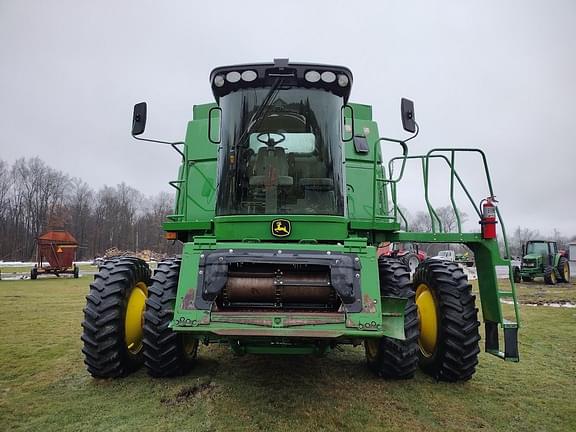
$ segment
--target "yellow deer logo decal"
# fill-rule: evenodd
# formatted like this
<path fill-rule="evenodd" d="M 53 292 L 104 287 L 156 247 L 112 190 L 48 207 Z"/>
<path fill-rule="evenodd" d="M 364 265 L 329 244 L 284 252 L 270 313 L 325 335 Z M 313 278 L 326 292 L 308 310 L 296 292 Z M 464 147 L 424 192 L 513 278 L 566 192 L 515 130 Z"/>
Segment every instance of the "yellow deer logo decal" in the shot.
<path fill-rule="evenodd" d="M 289 221 L 285 219 L 277 219 L 273 221 L 272 222 L 272 233 L 274 236 L 281 237 L 285 237 L 291 234 L 291 226 L 290 221 Z"/>

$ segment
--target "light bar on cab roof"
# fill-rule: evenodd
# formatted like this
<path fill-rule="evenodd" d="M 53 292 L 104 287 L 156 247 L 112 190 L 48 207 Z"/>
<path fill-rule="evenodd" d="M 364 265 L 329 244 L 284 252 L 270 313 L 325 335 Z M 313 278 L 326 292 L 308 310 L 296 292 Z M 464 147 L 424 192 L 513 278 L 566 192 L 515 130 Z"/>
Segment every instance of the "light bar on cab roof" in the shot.
<path fill-rule="evenodd" d="M 210 76 L 211 85 L 216 100 L 232 92 L 245 88 L 263 88 L 272 86 L 278 79 L 282 79 L 282 87 L 289 86 L 309 88 L 321 88 L 342 97 L 346 103 L 351 90 L 352 78 L 352 72 L 347 67 L 315 64 L 292 64 L 286 59 L 277 59 L 274 63 L 252 64 L 220 67 L 213 70 Z"/>

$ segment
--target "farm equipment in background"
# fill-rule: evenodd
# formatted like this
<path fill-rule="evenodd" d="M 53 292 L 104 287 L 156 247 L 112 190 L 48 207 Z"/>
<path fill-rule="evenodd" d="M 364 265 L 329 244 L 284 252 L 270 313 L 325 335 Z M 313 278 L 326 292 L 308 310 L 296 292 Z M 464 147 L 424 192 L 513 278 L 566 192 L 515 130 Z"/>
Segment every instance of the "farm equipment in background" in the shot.
<path fill-rule="evenodd" d="M 408 266 L 411 272 L 414 272 L 419 264 L 423 262 L 427 257 L 425 252 L 419 250 L 419 246 L 417 244 L 408 242 L 402 243 L 395 243 L 385 242 L 378 247 L 378 256 L 385 256 L 399 259 Z"/>
<path fill-rule="evenodd" d="M 411 281 L 409 267 L 397 257 L 377 256 L 379 243 L 465 243 L 476 256 L 479 289 L 486 334 L 485 351 L 507 361 L 518 361 L 518 309 L 513 280 L 509 291 L 500 289 L 495 266 L 505 266 L 511 271 L 510 260 L 501 256 L 495 230 L 497 215 L 507 253 L 506 232 L 497 206 L 486 216 L 479 200 L 474 200 L 456 170 L 456 156 L 462 153 L 479 155 L 486 178 L 486 196 L 494 197 L 485 154 L 479 149 L 439 148 L 422 155 L 408 155 L 407 141 L 418 134 L 412 101 L 401 100 L 401 116 L 404 129 L 414 135 L 405 140 L 381 137 L 370 106 L 349 102 L 353 74 L 346 67 L 295 63 L 279 58 L 272 63 L 219 67 L 211 72 L 210 81 L 216 103 L 196 105 L 183 142 L 167 142 L 140 137 L 146 127 L 147 103 L 135 105 L 131 133 L 137 139 L 170 144 L 182 158 L 177 180 L 170 183 L 176 190 L 175 211 L 163 225 L 167 239 L 183 242 L 182 256 L 160 262 L 153 275 L 145 262 L 135 257 L 118 257 L 106 261 L 92 282 L 84 311 L 83 352 L 88 371 L 93 377 L 123 377 L 143 364 L 151 376 L 178 376 L 194 365 L 199 344 L 226 344 L 237 354 L 325 354 L 339 345 L 364 346 L 368 367 L 381 377 L 396 379 L 412 378 L 418 366 L 438 380 L 463 381 L 472 378 L 478 361 L 480 333 L 475 298 L 463 270 L 456 263 L 427 259 L 418 265 Z M 432 232 L 410 232 L 398 201 L 397 186 L 402 182 L 405 163 L 420 161 Z M 445 232 L 427 193 L 432 161 L 439 161 L 450 169 L 450 197 L 457 221 L 457 232 Z M 482 233 L 463 232 L 454 194 L 456 187 L 462 188 L 484 227 Z M 399 145 L 403 153 L 385 165 L 381 144 Z M 513 312 L 501 301 L 512 298 Z M 506 343 L 500 350 L 501 329 Z M 393 163 L 402 163 L 394 176 Z"/>
<path fill-rule="evenodd" d="M 530 240 L 523 247 L 523 255 L 520 268 L 514 268 L 514 276 L 516 283 L 521 281 L 528 282 L 532 281 L 537 277 L 543 277 L 546 284 L 554 285 L 558 282 L 570 282 L 570 268 L 568 259 L 558 251 L 557 243 L 553 241 L 535 240 Z"/>
<path fill-rule="evenodd" d="M 461 253 L 457 253 L 453 250 L 443 250 L 438 252 L 438 254 L 431 258 L 449 261 L 458 263 L 468 267 L 474 266 L 474 259 L 469 256 L 471 255 L 467 252 Z"/>
<path fill-rule="evenodd" d="M 53 230 L 46 232 L 37 238 L 37 262 L 31 270 L 30 275 L 31 279 L 35 280 L 39 275 L 46 274 L 53 274 L 59 277 L 62 274 L 72 274 L 75 278 L 79 278 L 79 268 L 74 263 L 78 246 L 76 239 L 68 232 L 63 230 Z"/>

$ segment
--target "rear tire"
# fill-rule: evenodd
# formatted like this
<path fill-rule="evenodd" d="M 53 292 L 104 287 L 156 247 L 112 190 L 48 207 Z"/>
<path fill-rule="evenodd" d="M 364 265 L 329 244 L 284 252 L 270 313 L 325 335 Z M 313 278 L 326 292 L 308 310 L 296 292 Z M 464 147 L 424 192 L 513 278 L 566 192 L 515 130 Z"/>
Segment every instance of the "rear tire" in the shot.
<path fill-rule="evenodd" d="M 517 283 L 521 282 L 521 275 L 520 268 L 516 266 L 514 266 L 513 269 L 513 279 L 515 283 Z"/>
<path fill-rule="evenodd" d="M 413 377 L 418 365 L 418 318 L 416 306 L 414 300 L 414 293 L 410 281 L 410 273 L 408 267 L 397 259 L 382 256 L 378 259 L 381 295 L 407 298 L 404 323 L 405 340 L 401 340 L 385 337 L 378 339 L 366 339 L 365 348 L 368 367 L 378 375 L 388 379 L 408 379 Z"/>
<path fill-rule="evenodd" d="M 166 377 L 182 375 L 188 371 L 194 364 L 197 356 L 198 340 L 186 334 L 174 332 L 169 326 L 173 318 L 177 292 L 181 259 L 170 259 L 159 263 L 152 280 L 147 301 L 147 308 L 144 317 L 144 362 L 149 374 L 154 377 Z"/>
<path fill-rule="evenodd" d="M 555 285 L 557 282 L 556 269 L 552 266 L 546 266 L 544 270 L 544 279 L 545 283 L 551 285 Z"/>
<path fill-rule="evenodd" d="M 150 279 L 150 271 L 148 265 L 143 261 L 134 257 L 119 257 L 106 262 L 94 277 L 94 281 L 90 285 L 90 290 L 84 310 L 83 333 L 81 338 L 84 343 L 83 351 L 88 371 L 95 378 L 111 378 L 124 376 L 138 368 L 142 363 L 142 342 L 136 337 L 136 342 L 129 345 L 127 341 L 127 318 L 128 304 L 132 302 L 132 294 L 141 298 L 147 289 Z M 136 308 L 134 319 L 137 325 L 138 314 L 142 312 Z"/>
<path fill-rule="evenodd" d="M 453 262 L 427 259 L 418 268 L 414 276 L 414 284 L 420 320 L 420 367 L 427 373 L 438 380 L 451 382 L 468 380 L 473 376 L 478 360 L 480 335 L 478 329 L 480 324 L 477 317 L 477 310 L 475 306 L 475 297 L 471 292 L 471 286 L 468 282 L 467 277 L 459 265 Z"/>
<path fill-rule="evenodd" d="M 569 261 L 564 256 L 560 256 L 557 268 L 559 275 L 559 281 L 562 282 L 570 282 L 570 268 Z"/>

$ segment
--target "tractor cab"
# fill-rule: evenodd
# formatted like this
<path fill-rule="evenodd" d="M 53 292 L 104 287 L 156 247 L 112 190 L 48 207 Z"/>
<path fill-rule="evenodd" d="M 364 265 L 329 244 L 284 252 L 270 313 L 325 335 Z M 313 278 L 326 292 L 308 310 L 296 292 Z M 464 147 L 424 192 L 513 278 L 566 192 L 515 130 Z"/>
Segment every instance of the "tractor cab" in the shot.
<path fill-rule="evenodd" d="M 352 79 L 351 71 L 343 67 L 302 64 L 289 64 L 283 60 L 275 60 L 274 64 L 263 64 L 221 67 L 211 73 L 212 90 L 219 104 L 220 122 L 216 215 L 272 215 L 314 214 L 344 216 L 344 185 L 341 123 L 342 109 L 349 96 Z"/>
<path fill-rule="evenodd" d="M 540 241 L 528 241 L 525 248 L 525 253 L 523 257 L 524 265 L 529 267 L 531 266 L 535 267 L 543 265 L 552 265 L 554 256 L 558 252 L 556 242 Z"/>

